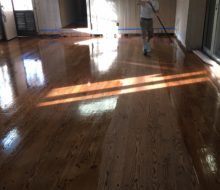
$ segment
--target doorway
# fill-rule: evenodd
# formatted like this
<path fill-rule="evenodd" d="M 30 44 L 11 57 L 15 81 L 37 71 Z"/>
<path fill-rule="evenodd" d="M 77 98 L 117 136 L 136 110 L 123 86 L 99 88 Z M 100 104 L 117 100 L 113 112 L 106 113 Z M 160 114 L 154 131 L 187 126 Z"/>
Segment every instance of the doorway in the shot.
<path fill-rule="evenodd" d="M 220 0 L 209 0 L 211 1 L 207 1 L 207 7 L 206 16 L 205 27 L 203 45 L 203 49 L 208 55 L 212 57 L 220 63 Z"/>
<path fill-rule="evenodd" d="M 86 28 L 88 27 L 87 12 L 87 0 L 59 0 L 60 10 L 61 19 L 62 27 L 65 28 Z"/>
<path fill-rule="evenodd" d="M 35 20 L 33 8 L 32 0 L 13 0 L 14 12 L 16 24 L 17 32 L 18 36 L 32 36 L 37 34 Z"/>

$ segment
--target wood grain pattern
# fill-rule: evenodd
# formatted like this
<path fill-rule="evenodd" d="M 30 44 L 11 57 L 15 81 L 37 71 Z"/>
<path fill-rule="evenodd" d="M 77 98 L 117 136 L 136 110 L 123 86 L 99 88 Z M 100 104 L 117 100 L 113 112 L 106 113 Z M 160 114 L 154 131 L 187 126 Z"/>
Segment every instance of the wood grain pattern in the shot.
<path fill-rule="evenodd" d="M 220 121 L 218 88 L 213 85 L 213 74 L 209 67 L 205 67 L 195 56 L 189 53 L 184 54 L 175 43 L 172 47 L 166 39 L 155 38 L 152 43 L 153 51 L 148 57 L 142 55 L 141 38 L 134 37 L 118 39 L 62 38 L 57 39 L 35 38 L 16 39 L 8 43 L 0 43 L 0 80 L 0 189 L 41 189 L 114 190 L 118 189 L 125 190 L 133 189 L 140 190 L 182 190 L 219 189 L 219 127 Z"/>

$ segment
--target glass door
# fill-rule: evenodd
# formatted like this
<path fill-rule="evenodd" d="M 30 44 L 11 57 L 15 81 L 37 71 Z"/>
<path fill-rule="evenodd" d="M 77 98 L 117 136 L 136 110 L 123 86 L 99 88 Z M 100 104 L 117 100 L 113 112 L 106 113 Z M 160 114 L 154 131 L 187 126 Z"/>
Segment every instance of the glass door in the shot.
<path fill-rule="evenodd" d="M 3 23 L 3 19 L 2 21 L 3 17 L 2 12 L 2 7 L 0 4 L 0 41 L 5 39 L 4 30 Z"/>
<path fill-rule="evenodd" d="M 203 50 L 209 55 L 214 58 L 218 61 L 220 60 L 220 7 L 219 9 L 220 3 L 219 5 L 220 0 L 209 0 L 207 3 L 206 19 L 205 24 L 204 38 L 203 45 Z"/>
<path fill-rule="evenodd" d="M 218 12 L 216 22 L 216 29 L 215 36 L 214 45 L 213 52 L 214 50 L 214 55 L 218 60 L 219 62 L 220 58 L 220 3 L 218 3 Z"/>
<path fill-rule="evenodd" d="M 207 2 L 207 10 L 206 14 L 205 29 L 204 44 L 203 44 L 206 51 L 211 51 L 212 39 L 213 29 L 215 16 L 215 12 L 216 0 L 211 0 Z"/>

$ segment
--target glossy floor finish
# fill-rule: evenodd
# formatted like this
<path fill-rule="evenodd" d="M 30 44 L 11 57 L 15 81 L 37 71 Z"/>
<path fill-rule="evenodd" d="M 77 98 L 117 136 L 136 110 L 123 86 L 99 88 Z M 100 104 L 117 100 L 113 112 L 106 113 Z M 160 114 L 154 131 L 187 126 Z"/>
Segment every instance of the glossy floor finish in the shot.
<path fill-rule="evenodd" d="M 203 65 L 199 59 L 190 53 L 184 54 L 177 44 L 170 45 L 166 39 L 155 38 L 152 43 L 153 51 L 150 56 L 144 57 L 141 51 L 141 40 L 137 37 L 112 39 L 66 38 L 53 39 L 23 38 L 0 44 L 0 171 L 0 189 L 38 189 L 111 190 L 134 190 L 193 190 L 206 189 L 215 190 L 220 189 L 220 94 L 218 89 L 219 69 Z"/>

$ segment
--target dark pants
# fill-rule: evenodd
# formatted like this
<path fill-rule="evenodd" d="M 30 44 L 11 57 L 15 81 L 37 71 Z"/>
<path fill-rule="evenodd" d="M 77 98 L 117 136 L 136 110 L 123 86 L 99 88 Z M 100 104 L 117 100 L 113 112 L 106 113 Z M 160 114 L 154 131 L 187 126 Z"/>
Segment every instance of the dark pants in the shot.
<path fill-rule="evenodd" d="M 141 18 L 140 23 L 142 30 L 142 36 L 144 40 L 146 40 L 150 41 L 150 40 L 153 36 L 153 19 L 151 18 L 149 19 L 145 18 Z M 147 38 L 148 36 L 148 40 Z"/>

